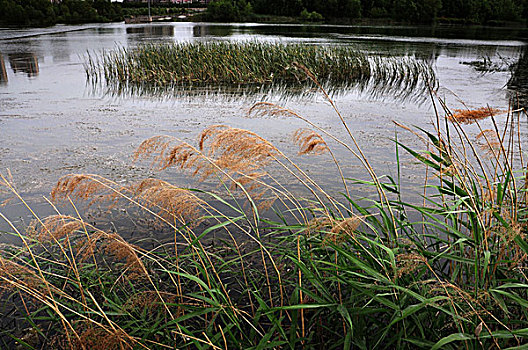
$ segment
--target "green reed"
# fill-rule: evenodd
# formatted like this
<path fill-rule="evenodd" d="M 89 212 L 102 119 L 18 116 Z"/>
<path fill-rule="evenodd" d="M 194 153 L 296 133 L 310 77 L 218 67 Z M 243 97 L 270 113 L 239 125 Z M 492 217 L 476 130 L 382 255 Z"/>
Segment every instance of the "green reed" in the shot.
<path fill-rule="evenodd" d="M 15 341 L 25 348 L 89 349 L 166 349 L 170 348 L 225 349 L 352 349 L 475 349 L 490 348 L 513 349 L 526 345 L 528 337 L 528 241 L 527 173 L 520 127 L 524 115 L 518 110 L 488 117 L 493 126 L 472 137 L 467 124 L 461 124 L 446 106 L 436 116 L 436 125 L 425 131 L 401 125 L 403 132 L 413 132 L 425 142 L 422 150 L 412 149 L 395 139 L 395 177 L 380 177 L 364 158 L 351 130 L 343 140 L 285 108 L 264 102 L 253 107 L 252 112 L 271 116 L 286 115 L 306 121 L 314 132 L 299 133 L 296 139 L 303 153 L 331 152 L 324 139 L 333 139 L 362 161 L 372 180 L 360 182 L 375 188 L 379 196 L 362 200 L 344 194 L 357 184 L 342 173 L 343 194 L 328 193 L 281 150 L 252 132 L 218 125 L 205 130 L 196 146 L 167 137 L 154 137 L 139 145 L 135 157 L 153 159 L 156 170 L 182 169 L 203 178 L 214 177 L 222 186 L 213 192 L 184 189 L 153 178 L 128 186 L 94 175 L 68 175 L 59 180 L 51 199 L 70 205 L 82 201 L 96 201 L 105 207 L 137 208 L 139 219 L 151 219 L 150 226 L 156 233 L 162 225 L 173 233 L 169 241 L 132 244 L 117 234 L 94 227 L 79 214 L 41 219 L 26 232 L 12 231 L 24 244 L 4 248 L 0 255 L 0 286 L 13 306 L 10 314 L 22 326 L 17 330 L 7 327 L 1 331 L 3 346 L 9 348 Z M 407 202 L 400 186 L 401 162 L 404 152 L 424 166 L 423 203 Z M 263 170 L 272 162 L 308 189 L 309 196 L 301 200 Z M 25 204 L 7 179 L 2 177 L 3 185 Z M 274 199 L 274 214 L 266 210 L 265 201 Z M 482 118 L 475 118 L 474 126 L 481 127 Z M 341 170 L 339 159 L 333 159 L 336 166 Z"/>
<path fill-rule="evenodd" d="M 85 67 L 88 78 L 93 82 L 105 80 L 107 84 L 122 87 L 152 85 L 160 87 L 187 84 L 206 85 L 297 84 L 311 81 L 299 66 L 305 67 L 316 76 L 327 88 L 338 87 L 346 87 L 368 83 L 372 78 L 377 85 L 411 87 L 426 80 L 429 85 L 435 86 L 435 76 L 433 70 L 427 63 L 410 58 L 371 58 L 365 53 L 348 46 L 322 46 L 248 41 L 250 42 L 192 42 L 168 44 L 147 44 L 131 49 L 122 47 L 110 52 L 88 56 Z"/>

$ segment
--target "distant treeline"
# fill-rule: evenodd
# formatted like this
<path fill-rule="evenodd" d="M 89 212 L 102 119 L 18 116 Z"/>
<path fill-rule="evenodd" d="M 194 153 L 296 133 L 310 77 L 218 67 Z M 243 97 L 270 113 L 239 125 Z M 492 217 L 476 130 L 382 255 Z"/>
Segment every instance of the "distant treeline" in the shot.
<path fill-rule="evenodd" d="M 474 24 L 489 24 L 513 21 L 524 21 L 528 16 L 528 0 L 250 0 L 215 0 L 209 4 L 208 17 L 213 20 L 248 20 L 251 15 L 264 15 L 298 17 L 307 21 L 331 21 L 339 19 L 349 21 L 360 18 L 373 19 L 390 19 L 398 21 L 417 23 L 432 23 L 439 19 L 444 22 Z"/>
<path fill-rule="evenodd" d="M 122 6 L 117 3 L 113 3 L 108 0 L 63 0 L 59 3 L 53 3 L 49 0 L 0 0 L 0 23 L 11 25 L 34 26 L 48 26 L 60 23 L 72 24 L 77 23 L 106 22 L 123 20 Z"/>
<path fill-rule="evenodd" d="M 430 24 L 436 22 L 470 24 L 497 24 L 526 21 L 528 17 L 528 0 L 213 0 L 209 4 L 207 13 L 199 20 L 226 21 L 274 21 L 281 15 L 283 21 L 326 22 L 352 23 L 360 19 L 382 19 L 403 22 Z M 119 3 L 108 0 L 63 0 L 55 4 L 48 0 L 0 0 L 0 25 L 47 26 L 62 23 L 70 24 L 80 23 L 120 21 L 127 15 L 147 14 L 147 9 L 144 3 Z M 151 14 L 179 14 L 182 10 L 181 5 L 169 4 L 154 4 L 151 10 Z"/>

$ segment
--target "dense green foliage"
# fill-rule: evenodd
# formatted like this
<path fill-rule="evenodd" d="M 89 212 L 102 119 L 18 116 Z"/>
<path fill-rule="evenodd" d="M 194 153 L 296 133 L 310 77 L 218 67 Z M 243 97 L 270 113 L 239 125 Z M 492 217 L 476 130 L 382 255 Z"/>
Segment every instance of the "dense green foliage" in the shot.
<path fill-rule="evenodd" d="M 335 92 L 354 86 L 368 87 L 372 92 L 377 91 L 393 92 L 401 96 L 427 91 L 427 87 L 436 85 L 435 75 L 431 66 L 426 62 L 410 57 L 370 57 L 365 53 L 346 46 L 336 46 L 326 47 L 298 44 L 282 44 L 251 42 L 234 43 L 230 42 L 193 42 L 189 43 L 141 45 L 133 49 L 120 48 L 112 52 L 90 56 L 85 68 L 91 83 L 104 82 L 103 86 L 110 92 L 120 94 L 131 92 L 160 93 L 165 94 L 191 92 L 195 86 L 211 86 L 229 89 L 238 86 L 246 90 L 256 87 L 263 89 L 272 89 L 286 86 L 311 87 L 312 83 L 304 71 L 309 70 L 318 76 L 324 86 Z M 306 89 L 292 89 L 300 93 Z"/>
<path fill-rule="evenodd" d="M 81 23 L 118 21 L 123 19 L 121 6 L 108 0 L 63 0 L 59 3 L 52 3 L 48 0 L 0 0 L 0 9 L 4 9 L 0 14 L 0 22 L 9 25 L 36 26 L 49 26 L 58 23 L 68 23 L 66 24 Z"/>
<path fill-rule="evenodd" d="M 399 21 L 419 23 L 431 23 L 440 18 L 444 21 L 453 21 L 457 23 L 479 23 L 484 24 L 508 21 L 517 21 L 524 20 L 528 14 L 528 1 L 524 0 L 326 0 L 252 0 L 251 4 L 256 14 L 296 17 L 300 16 L 303 21 L 313 21 L 315 17 L 321 16 L 328 21 L 337 20 L 349 21 L 360 18 L 380 18 L 393 19 Z M 246 5 L 246 1 L 232 0 L 216 0 L 209 5 L 210 19 L 222 21 L 244 20 L 247 15 L 239 16 L 240 8 Z M 307 14 L 315 14 L 308 17 Z"/>
<path fill-rule="evenodd" d="M 350 23 L 358 19 L 380 19 L 429 24 L 438 20 L 448 23 L 477 24 L 498 24 L 513 21 L 524 21 L 528 16 L 528 0 L 324 0 L 216 0 L 209 3 L 208 9 L 203 19 L 211 21 L 249 21 L 258 20 L 259 16 L 279 16 L 304 22 L 336 21 Z M 121 21 L 125 15 L 147 14 L 147 9 L 144 3 L 119 3 L 108 0 L 63 0 L 58 3 L 52 3 L 48 0 L 0 0 L 0 22 L 6 25 L 47 26 L 59 23 L 79 23 Z M 151 13 L 156 15 L 171 14 L 175 15 L 182 12 L 181 5 L 171 4 L 154 4 Z"/>
<path fill-rule="evenodd" d="M 52 25 L 56 23 L 56 14 L 50 1 L 46 0 L 0 0 L 0 18 L 0 22 L 15 25 L 26 25 L 41 26 Z"/>
<path fill-rule="evenodd" d="M 213 21 L 241 21 L 250 20 L 253 15 L 253 8 L 251 4 L 245 0 L 217 0 L 209 4 L 207 14 L 207 19 Z"/>

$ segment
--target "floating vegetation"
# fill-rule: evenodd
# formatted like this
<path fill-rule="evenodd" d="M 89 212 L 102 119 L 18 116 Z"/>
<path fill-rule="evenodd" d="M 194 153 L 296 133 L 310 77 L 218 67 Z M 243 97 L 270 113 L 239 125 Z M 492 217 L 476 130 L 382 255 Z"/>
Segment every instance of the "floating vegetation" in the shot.
<path fill-rule="evenodd" d="M 515 64 L 514 60 L 511 58 L 506 58 L 499 55 L 498 59 L 493 59 L 489 56 L 485 56 L 478 60 L 468 61 L 462 61 L 461 64 L 466 65 L 473 67 L 476 71 L 484 73 L 501 72 L 506 72 L 511 71 Z"/>
<path fill-rule="evenodd" d="M 85 67 L 88 80 L 95 85 L 103 81 L 112 94 L 144 94 L 155 95 L 167 93 L 175 95 L 208 91 L 244 93 L 272 92 L 289 86 L 294 88 L 292 93 L 306 93 L 306 87 L 313 87 L 312 81 L 300 67 L 304 67 L 313 74 L 322 85 L 331 93 L 347 90 L 353 87 L 368 88 L 379 93 L 396 92 L 403 97 L 413 91 L 424 92 L 430 87 L 437 87 L 434 71 L 429 64 L 411 57 L 370 57 L 365 53 L 348 46 L 317 46 L 302 44 L 292 44 L 257 42 L 207 42 L 190 42 L 170 44 L 150 44 L 131 49 L 121 47 L 111 52 L 104 52 L 98 55 L 89 54 Z"/>
<path fill-rule="evenodd" d="M 512 73 L 511 77 L 507 83 L 507 87 L 515 98 L 517 103 L 515 107 L 518 108 L 523 108 L 528 111 L 528 51 L 525 47 L 522 52 L 518 61 L 513 65 L 511 69 Z"/>
<path fill-rule="evenodd" d="M 448 119 L 453 122 L 456 122 L 464 124 L 472 124 L 484 119 L 485 119 L 502 112 L 501 110 L 496 109 L 488 107 L 483 107 L 476 109 L 472 110 L 466 109 L 468 110 L 455 109 L 453 114 L 448 114 Z"/>

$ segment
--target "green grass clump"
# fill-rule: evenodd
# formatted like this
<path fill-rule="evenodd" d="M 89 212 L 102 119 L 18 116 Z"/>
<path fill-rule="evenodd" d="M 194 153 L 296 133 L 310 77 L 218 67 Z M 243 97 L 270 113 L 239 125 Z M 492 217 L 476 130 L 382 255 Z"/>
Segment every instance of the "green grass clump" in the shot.
<path fill-rule="evenodd" d="M 39 219 L 25 234 L 12 228 L 23 244 L 3 249 L 0 256 L 0 287 L 14 310 L 8 314 L 23 327 L 1 331 L 4 348 L 16 342 L 28 348 L 85 349 L 166 349 L 171 348 L 238 349 L 351 349 L 462 349 L 515 348 L 528 343 L 528 242 L 527 172 L 523 157 L 519 110 L 499 117 L 490 109 L 489 118 L 493 127 L 471 136 L 468 125 L 459 123 L 447 108 L 437 116 L 436 128 L 415 131 L 403 125 L 403 131 L 416 133 L 424 142 L 426 151 L 411 149 L 395 140 L 397 177 L 378 177 L 338 110 L 334 109 L 347 131 L 347 139 L 340 139 L 294 112 L 266 102 L 252 107 L 251 114 L 287 115 L 306 121 L 312 128 L 301 130 L 294 135 L 301 153 L 332 154 L 326 140 L 334 139 L 359 160 L 372 180 L 362 183 L 375 187 L 378 197 L 360 201 L 350 196 L 352 182 L 346 177 L 338 159 L 333 158 L 343 181 L 343 195 L 329 193 L 276 146 L 250 131 L 217 125 L 204 130 L 195 146 L 166 136 L 153 137 L 140 144 L 134 157 L 153 159 L 157 170 L 180 168 L 203 179 L 217 178 L 225 193 L 185 189 L 155 178 L 124 186 L 96 175 L 68 175 L 59 180 L 51 195 L 54 202 L 95 201 L 106 206 L 135 207 L 158 233 L 161 226 L 170 230 L 172 239 L 154 244 L 128 242 L 118 233 L 105 231 L 90 224 L 80 214 Z M 425 172 L 423 204 L 405 202 L 399 181 L 402 150 L 422 164 Z M 301 200 L 264 170 L 275 163 L 305 187 L 310 195 Z M 18 196 L 10 182 L 3 178 L 3 185 Z M 482 117 L 470 125 L 481 127 Z M 274 215 L 265 209 L 274 206 Z"/>
<path fill-rule="evenodd" d="M 276 84 L 294 84 L 298 86 L 300 82 L 312 82 L 305 72 L 310 71 L 325 85 L 344 88 L 368 83 L 372 79 L 376 85 L 388 87 L 396 85 L 404 88 L 414 88 L 424 81 L 435 86 L 435 76 L 433 70 L 427 63 L 410 58 L 374 58 L 349 46 L 323 46 L 261 42 L 196 42 L 165 44 L 146 44 L 133 49 L 121 48 L 95 56 L 89 56 L 85 66 L 87 75 L 91 81 L 105 80 L 107 84 L 121 89 L 142 86 L 168 87 L 188 84 L 213 86 L 226 85 Z"/>

